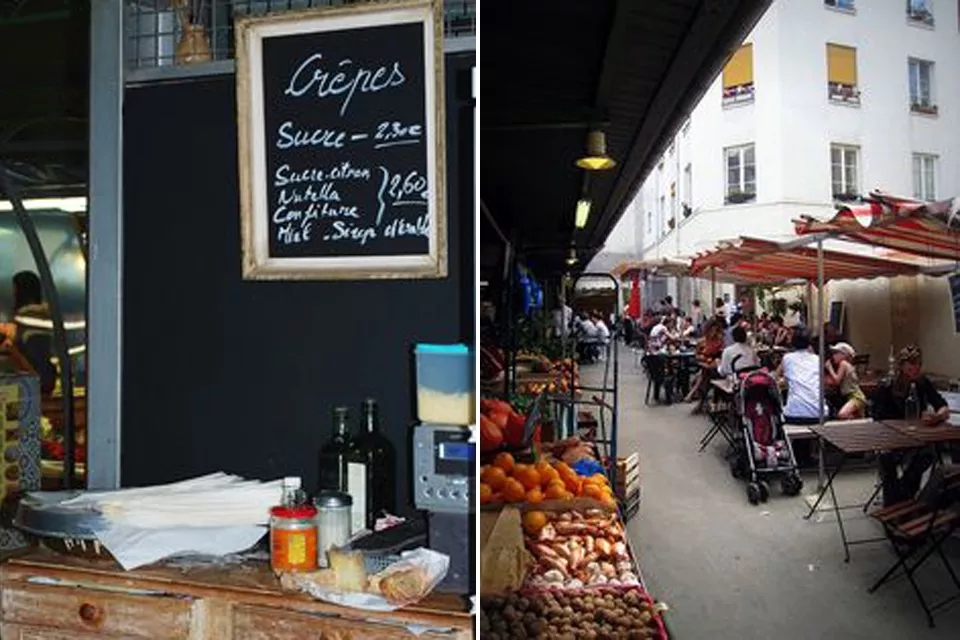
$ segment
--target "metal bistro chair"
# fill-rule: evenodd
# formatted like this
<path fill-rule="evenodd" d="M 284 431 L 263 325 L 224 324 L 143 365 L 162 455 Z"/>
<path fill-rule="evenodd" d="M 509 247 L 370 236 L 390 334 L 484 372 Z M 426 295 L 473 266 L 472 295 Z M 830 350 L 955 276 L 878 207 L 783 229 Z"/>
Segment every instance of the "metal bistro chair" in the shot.
<path fill-rule="evenodd" d="M 960 597 L 960 580 L 942 550 L 942 545 L 960 526 L 957 499 L 960 495 L 960 472 L 941 473 L 939 477 L 940 486 L 929 497 L 909 500 L 874 511 L 869 515 L 883 525 L 885 533 L 899 560 L 867 591 L 872 594 L 902 568 L 924 610 L 930 627 L 934 627 L 934 612 Z M 938 554 L 958 591 L 954 595 L 933 605 L 928 605 L 914 577 L 915 573 L 933 553 Z"/>

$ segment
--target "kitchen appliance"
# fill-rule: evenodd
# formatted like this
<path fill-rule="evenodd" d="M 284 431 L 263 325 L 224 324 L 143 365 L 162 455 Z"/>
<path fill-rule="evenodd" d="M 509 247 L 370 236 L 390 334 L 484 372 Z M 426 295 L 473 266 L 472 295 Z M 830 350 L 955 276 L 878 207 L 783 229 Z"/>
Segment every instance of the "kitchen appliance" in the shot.
<path fill-rule="evenodd" d="M 427 511 L 428 525 L 428 547 L 450 557 L 450 565 L 447 575 L 436 589 L 441 592 L 464 594 L 471 593 L 474 583 L 475 565 L 474 554 L 475 542 L 471 534 L 471 523 L 474 518 L 474 500 L 476 479 L 476 445 L 470 441 L 470 427 L 448 425 L 420 424 L 413 429 L 413 486 L 415 507 Z"/>

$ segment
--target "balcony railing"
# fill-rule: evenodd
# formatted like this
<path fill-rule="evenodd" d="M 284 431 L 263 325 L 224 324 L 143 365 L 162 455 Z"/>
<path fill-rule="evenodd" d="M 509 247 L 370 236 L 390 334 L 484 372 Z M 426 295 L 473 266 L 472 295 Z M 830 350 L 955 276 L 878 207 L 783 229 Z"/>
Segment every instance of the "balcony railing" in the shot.
<path fill-rule="evenodd" d="M 723 91 L 722 102 L 723 106 L 753 102 L 755 97 L 755 87 L 753 83 L 746 84 L 729 87 L 725 87 Z"/>
<path fill-rule="evenodd" d="M 860 91 L 857 86 L 843 83 L 828 82 L 828 96 L 831 101 L 845 103 L 860 104 Z"/>
<path fill-rule="evenodd" d="M 183 58 L 177 56 L 177 47 L 184 35 L 172 0 L 125 0 L 126 13 L 124 26 L 126 39 L 125 50 L 128 70 L 162 71 L 158 68 L 190 67 L 181 71 L 203 73 L 202 67 L 221 68 L 225 64 L 229 70 L 235 54 L 233 27 L 235 17 L 275 12 L 292 11 L 324 6 L 350 4 L 361 0 L 210 0 L 193 3 L 201 13 L 192 20 L 202 27 L 202 36 L 205 41 L 203 60 L 208 62 L 187 64 Z M 470 38 L 476 33 L 476 0 L 443 0 L 444 33 L 447 38 Z"/>
<path fill-rule="evenodd" d="M 938 115 L 938 108 L 937 106 L 926 101 L 913 101 L 910 106 L 911 112 L 928 115 Z"/>

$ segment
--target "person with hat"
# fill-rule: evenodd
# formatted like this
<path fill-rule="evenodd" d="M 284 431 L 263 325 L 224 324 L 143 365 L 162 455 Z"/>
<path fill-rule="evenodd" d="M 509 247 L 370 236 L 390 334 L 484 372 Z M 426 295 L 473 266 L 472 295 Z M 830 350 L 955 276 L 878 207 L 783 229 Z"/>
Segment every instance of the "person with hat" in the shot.
<path fill-rule="evenodd" d="M 865 414 L 867 399 L 860 387 L 856 370 L 852 363 L 856 355 L 854 348 L 847 342 L 838 342 L 831 347 L 831 357 L 825 362 L 826 383 L 838 390 L 842 404 L 836 416 L 842 420 L 862 418 Z"/>
<path fill-rule="evenodd" d="M 921 422 L 925 425 L 932 426 L 946 421 L 950 414 L 948 404 L 929 379 L 922 372 L 922 352 L 918 346 L 912 345 L 902 348 L 897 357 L 898 370 L 894 376 L 883 381 L 874 393 L 872 413 L 875 420 L 902 420 L 906 418 L 908 399 L 913 396 Z M 885 453 L 880 456 L 880 472 L 883 489 L 883 500 L 885 507 L 914 497 L 918 492 L 924 474 L 934 462 L 935 455 L 929 446 L 916 449 Z"/>

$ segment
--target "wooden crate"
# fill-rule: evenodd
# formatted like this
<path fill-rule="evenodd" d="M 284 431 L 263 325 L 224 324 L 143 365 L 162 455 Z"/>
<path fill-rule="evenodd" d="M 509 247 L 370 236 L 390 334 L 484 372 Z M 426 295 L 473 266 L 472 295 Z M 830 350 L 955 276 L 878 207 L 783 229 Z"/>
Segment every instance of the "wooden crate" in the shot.
<path fill-rule="evenodd" d="M 626 457 L 618 456 L 614 489 L 616 494 L 621 500 L 625 501 L 635 493 L 639 493 L 640 487 L 640 463 L 639 454 L 636 452 Z"/>

